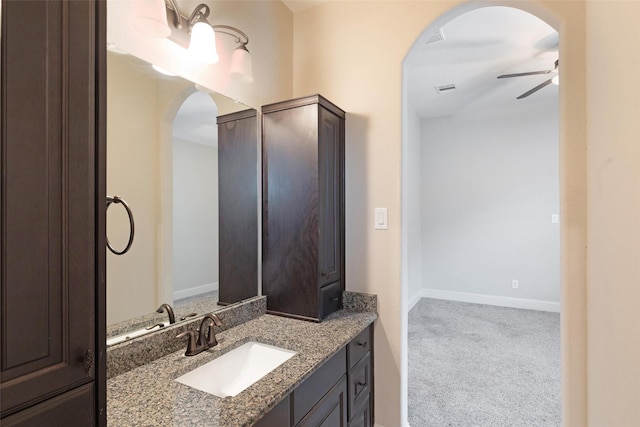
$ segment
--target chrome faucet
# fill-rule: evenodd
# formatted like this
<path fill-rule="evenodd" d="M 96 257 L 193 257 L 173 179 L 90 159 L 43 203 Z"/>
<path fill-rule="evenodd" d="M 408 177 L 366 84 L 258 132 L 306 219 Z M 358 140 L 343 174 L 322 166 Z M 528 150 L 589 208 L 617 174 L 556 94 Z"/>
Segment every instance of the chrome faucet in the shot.
<path fill-rule="evenodd" d="M 170 304 L 164 303 L 155 311 L 158 313 L 162 313 L 166 310 L 167 313 L 169 317 L 169 320 L 170 324 L 174 324 L 176 322 L 175 317 L 175 315 L 173 309 Z"/>
<path fill-rule="evenodd" d="M 196 331 L 188 330 L 176 336 L 177 339 L 188 337 L 187 349 L 185 353 L 186 356 L 193 356 L 217 345 L 218 342 L 215 336 L 214 326 L 222 326 L 223 324 L 220 318 L 216 314 L 210 313 L 204 316 L 200 325 L 198 338 L 196 342 Z"/>

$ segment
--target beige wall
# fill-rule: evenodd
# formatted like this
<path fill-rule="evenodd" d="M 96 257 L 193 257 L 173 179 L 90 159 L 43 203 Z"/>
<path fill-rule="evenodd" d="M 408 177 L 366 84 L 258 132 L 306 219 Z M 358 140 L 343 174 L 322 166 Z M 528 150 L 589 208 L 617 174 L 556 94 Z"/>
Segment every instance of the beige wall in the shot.
<path fill-rule="evenodd" d="M 137 221 L 134 244 L 126 255 L 120 256 L 107 252 L 107 275 L 108 279 L 107 294 L 107 322 L 110 324 L 153 311 L 156 307 L 156 253 L 158 242 L 155 229 L 159 219 L 156 205 L 159 189 L 157 182 L 158 171 L 157 142 L 157 123 L 158 119 L 156 82 L 143 74 L 132 72 L 132 67 L 126 57 L 115 55 L 109 57 L 107 79 L 107 127 L 107 194 L 121 196 L 130 206 Z M 127 243 L 129 228 L 127 217 L 120 205 L 113 205 L 108 209 L 107 222 L 107 235 L 115 248 L 121 250 Z"/>
<path fill-rule="evenodd" d="M 401 286 L 402 96 L 402 61 L 419 35 L 439 17 L 461 3 L 453 1 L 333 1 L 296 13 L 294 20 L 294 96 L 322 93 L 347 111 L 347 249 L 347 289 L 375 293 L 378 297 L 380 318 L 376 326 L 376 422 L 386 427 L 400 426 L 407 420 L 401 404 L 406 376 L 402 359 L 406 321 L 406 290 Z M 585 328 L 586 280 L 586 182 L 585 4 L 581 2 L 512 2 L 499 3 L 519 7 L 541 17 L 561 31 L 562 86 L 560 93 L 561 113 L 561 192 L 563 308 L 564 412 L 567 425 L 586 425 L 586 332 Z M 389 231 L 374 231 L 371 222 L 374 207 L 389 207 Z M 475 6 L 465 3 L 467 9 Z"/>
<path fill-rule="evenodd" d="M 127 254 L 119 257 L 107 251 L 107 323 L 110 324 L 153 312 L 161 302 L 173 303 L 171 279 L 166 284 L 169 289 L 166 293 L 160 288 L 162 271 L 160 259 L 165 237 L 161 231 L 163 219 L 172 219 L 161 211 L 162 204 L 173 205 L 163 196 L 167 189 L 171 190 L 171 181 L 162 180 L 167 169 L 171 175 L 171 168 L 161 167 L 163 149 L 171 152 L 171 128 L 163 131 L 162 124 L 171 125 L 178 107 L 191 90 L 195 90 L 190 83 L 184 81 L 154 78 L 156 73 L 134 62 L 127 56 L 110 54 L 108 59 L 107 84 L 107 194 L 121 196 L 131 207 L 136 222 L 134 243 Z M 129 233 L 128 219 L 121 206 L 114 205 L 109 208 L 107 219 L 107 233 L 115 248 L 121 250 L 126 244 Z M 163 138 L 170 138 L 163 144 Z"/>
<path fill-rule="evenodd" d="M 593 426 L 640 426 L 640 321 L 638 317 L 640 301 L 640 78 L 640 1 L 594 1 L 587 3 L 587 32 L 588 168 L 589 258 L 588 281 L 588 410 L 589 424 Z"/>

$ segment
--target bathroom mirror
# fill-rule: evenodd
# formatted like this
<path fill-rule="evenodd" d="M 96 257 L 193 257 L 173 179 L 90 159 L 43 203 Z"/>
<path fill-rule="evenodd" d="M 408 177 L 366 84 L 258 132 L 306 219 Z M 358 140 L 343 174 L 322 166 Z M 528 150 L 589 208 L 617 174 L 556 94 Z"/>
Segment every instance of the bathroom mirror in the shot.
<path fill-rule="evenodd" d="M 193 83 L 178 77 L 161 74 L 149 64 L 132 56 L 109 51 L 107 57 L 107 194 L 112 197 L 119 196 L 127 203 L 133 213 L 135 228 L 133 243 L 126 254 L 116 255 L 107 250 L 107 330 L 108 344 L 115 344 L 114 336 L 124 337 L 159 329 L 169 322 L 167 310 L 162 313 L 155 312 L 164 303 L 170 304 L 178 321 L 222 308 L 217 299 L 219 277 L 218 252 L 218 158 L 216 117 L 251 109 L 217 93 L 198 90 Z M 127 245 L 131 229 L 129 218 L 122 204 L 112 202 L 107 211 L 107 235 L 110 243 L 118 252 Z"/>

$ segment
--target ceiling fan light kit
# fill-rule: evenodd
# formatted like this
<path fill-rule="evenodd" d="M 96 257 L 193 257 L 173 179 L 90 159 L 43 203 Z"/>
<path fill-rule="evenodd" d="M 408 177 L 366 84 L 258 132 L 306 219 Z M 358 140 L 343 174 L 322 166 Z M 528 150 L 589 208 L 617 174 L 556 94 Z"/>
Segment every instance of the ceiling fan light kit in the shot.
<path fill-rule="evenodd" d="M 557 59 L 554 64 L 554 68 L 550 70 L 533 71 L 520 73 L 508 74 L 501 75 L 496 78 L 500 79 L 518 77 L 528 76 L 535 75 L 543 75 L 548 74 L 559 71 L 559 59 Z M 545 81 L 519 96 L 515 99 L 523 99 L 552 83 L 559 85 L 559 75 L 557 75 L 552 78 Z"/>

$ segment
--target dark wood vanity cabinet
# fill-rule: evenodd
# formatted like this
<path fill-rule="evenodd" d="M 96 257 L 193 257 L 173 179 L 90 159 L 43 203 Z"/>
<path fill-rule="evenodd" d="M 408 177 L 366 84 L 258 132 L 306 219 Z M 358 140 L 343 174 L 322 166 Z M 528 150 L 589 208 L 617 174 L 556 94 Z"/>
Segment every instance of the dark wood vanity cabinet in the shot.
<path fill-rule="evenodd" d="M 256 147 L 257 133 L 257 112 L 251 109 L 217 117 L 218 131 L 219 244 L 219 302 L 224 305 L 234 303 L 257 295 L 258 290 L 258 151 Z"/>
<path fill-rule="evenodd" d="M 269 312 L 318 321 L 341 307 L 341 295 L 344 288 L 344 184 L 345 112 L 319 95 L 262 106 L 263 197 L 263 265 L 262 284 L 263 294 L 267 296 L 267 308 Z"/>
<path fill-rule="evenodd" d="M 267 414 L 255 424 L 255 427 L 373 427 L 373 394 L 374 390 L 373 373 L 373 326 L 370 325 L 348 344 L 320 366 L 314 373 L 297 387 Z"/>
<path fill-rule="evenodd" d="M 371 326 L 364 330 L 348 344 L 347 358 L 348 374 L 348 411 L 349 427 L 373 426 L 373 398 L 374 392 L 373 369 L 373 327 Z"/>
<path fill-rule="evenodd" d="M 1 229 L 0 270 L 1 281 L 0 304 L 1 380 L 0 387 L 1 425 L 6 426 L 62 425 L 67 426 L 106 425 L 104 286 L 104 211 L 105 207 L 104 164 L 104 84 L 100 83 L 104 66 L 104 1 L 2 1 L 1 142 L 1 172 L 0 225 Z"/>

